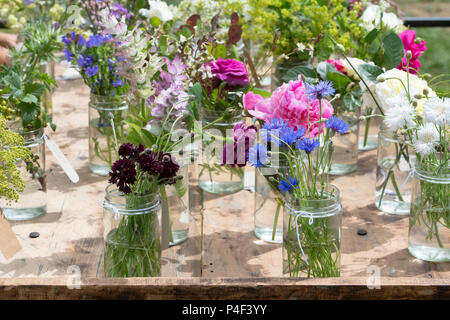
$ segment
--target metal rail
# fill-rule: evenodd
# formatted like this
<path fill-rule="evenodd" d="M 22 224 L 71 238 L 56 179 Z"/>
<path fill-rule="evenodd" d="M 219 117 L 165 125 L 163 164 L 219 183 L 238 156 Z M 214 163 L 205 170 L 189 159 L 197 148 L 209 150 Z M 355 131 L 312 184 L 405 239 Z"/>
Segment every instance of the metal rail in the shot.
<path fill-rule="evenodd" d="M 424 27 L 450 27 L 450 17 L 405 17 L 404 19 L 403 17 L 404 23 L 404 25 L 410 27 L 414 28 L 415 27 L 419 28 Z"/>

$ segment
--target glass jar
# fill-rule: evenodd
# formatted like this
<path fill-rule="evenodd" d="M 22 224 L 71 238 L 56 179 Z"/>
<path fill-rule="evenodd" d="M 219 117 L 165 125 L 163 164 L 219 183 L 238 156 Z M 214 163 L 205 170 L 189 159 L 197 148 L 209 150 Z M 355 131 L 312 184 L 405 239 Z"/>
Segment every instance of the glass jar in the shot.
<path fill-rule="evenodd" d="M 226 143 L 233 143 L 233 128 L 236 124 L 245 121 L 241 114 L 223 118 L 224 111 L 209 110 L 204 108 L 200 111 L 203 129 L 202 146 L 199 168 L 199 187 L 206 192 L 218 194 L 230 194 L 238 192 L 244 188 L 244 168 L 237 165 L 233 166 L 229 164 L 222 165 L 223 161 L 223 150 Z"/>
<path fill-rule="evenodd" d="M 161 210 L 159 196 L 154 193 L 150 193 L 142 195 L 126 195 L 121 192 L 113 185 L 109 185 L 106 189 L 106 193 L 103 205 L 104 209 L 104 273 L 105 277 L 157 277 L 161 276 L 161 243 L 162 239 L 161 220 Z"/>
<path fill-rule="evenodd" d="M 332 103 L 336 111 L 335 115 L 347 123 L 349 127 L 349 133 L 345 134 L 336 134 L 333 138 L 333 149 L 331 166 L 329 174 L 336 175 L 344 175 L 356 171 L 357 167 L 359 124 L 360 110 L 359 108 L 354 111 L 350 111 L 342 110 L 343 106 L 342 98 Z M 336 106 L 337 104 L 342 105 L 342 108 Z"/>
<path fill-rule="evenodd" d="M 43 93 L 41 97 L 41 110 L 44 110 L 47 115 L 51 117 L 53 116 L 53 99 L 52 101 L 53 90 L 50 90 L 46 88 Z M 48 62 L 40 65 L 40 71 L 49 75 L 50 77 L 55 78 L 55 62 L 52 60 Z"/>
<path fill-rule="evenodd" d="M 124 120 L 127 115 L 128 107 L 126 103 L 125 97 L 121 96 L 116 97 L 104 96 L 99 96 L 91 93 L 89 104 L 89 166 L 91 171 L 96 174 L 102 176 L 108 176 L 112 163 L 118 158 L 116 152 L 116 137 L 118 146 L 122 143 L 125 136 L 125 124 Z M 114 122 L 114 128 L 112 125 Z"/>
<path fill-rule="evenodd" d="M 364 120 L 360 121 L 360 125 L 358 143 L 358 147 L 359 151 L 367 151 L 376 149 L 378 145 L 378 135 L 379 127 L 382 121 L 382 117 L 378 116 L 374 116 L 376 117 L 371 117 Z M 363 105 L 361 115 L 364 116 L 372 116 L 379 113 L 378 109 L 374 109 Z"/>
<path fill-rule="evenodd" d="M 255 189 L 254 198 L 255 216 L 254 220 L 255 226 L 254 232 L 256 237 L 264 241 L 272 243 L 281 243 L 283 235 L 283 226 L 282 209 L 284 206 L 284 197 L 278 189 L 278 184 L 270 179 L 273 177 L 286 177 L 285 171 L 290 167 L 286 166 L 278 165 L 280 166 L 262 167 L 255 170 Z"/>
<path fill-rule="evenodd" d="M 409 218 L 409 236 L 408 251 L 415 257 L 422 260 L 434 262 L 450 262 L 450 168 L 448 165 L 445 169 L 431 168 L 418 168 L 414 169 L 414 173 L 411 206 L 411 212 Z"/>
<path fill-rule="evenodd" d="M 26 131 L 12 129 L 21 134 L 25 140 L 24 147 L 28 148 L 32 154 L 33 159 L 29 162 L 25 162 L 21 160 L 17 162 L 17 167 L 19 168 L 21 176 L 25 183 L 25 187 L 24 191 L 20 193 L 18 202 L 13 202 L 7 205 L 3 203 L 2 209 L 5 216 L 8 220 L 17 221 L 22 221 L 34 219 L 46 213 L 47 207 L 46 169 L 45 166 L 45 142 L 43 129 L 41 128 L 31 131 Z"/>
<path fill-rule="evenodd" d="M 333 277 L 340 277 L 340 246 L 342 227 L 341 203 L 339 190 L 334 186 L 330 185 L 327 191 L 323 193 L 323 198 L 318 200 L 300 199 L 296 199 L 289 197 L 285 199 L 283 231 L 283 273 L 287 274 L 291 277 L 306 277 L 310 278 Z"/>
<path fill-rule="evenodd" d="M 377 161 L 376 178 L 376 187 L 375 204 L 378 209 L 387 213 L 401 215 L 406 215 L 410 214 L 411 186 L 410 171 L 413 166 L 415 159 L 414 151 L 407 141 L 401 141 L 397 139 L 382 124 L 378 137 Z"/>
<path fill-rule="evenodd" d="M 166 207 L 163 202 L 162 209 L 168 211 L 167 213 L 169 218 L 170 236 L 169 245 L 171 246 L 179 244 L 187 240 L 189 233 L 189 226 L 191 218 L 190 214 L 189 197 L 189 180 L 188 169 L 191 158 L 185 158 L 177 159 L 175 156 L 174 158 L 180 167 L 178 172 L 178 176 L 182 176 L 184 178 L 178 180 L 174 185 L 161 186 L 161 198 L 167 205 Z"/>

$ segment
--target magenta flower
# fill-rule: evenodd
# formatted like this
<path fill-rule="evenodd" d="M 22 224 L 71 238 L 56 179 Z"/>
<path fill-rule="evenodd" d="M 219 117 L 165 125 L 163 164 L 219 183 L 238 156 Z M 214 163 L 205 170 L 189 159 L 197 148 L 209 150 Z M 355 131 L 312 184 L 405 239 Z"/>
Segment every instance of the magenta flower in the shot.
<path fill-rule="evenodd" d="M 225 59 L 219 58 L 219 59 L 210 63 L 211 70 L 212 74 L 216 76 L 219 80 L 224 81 L 231 87 L 241 86 L 242 87 L 246 86 L 249 82 L 248 78 L 248 74 L 245 66 L 242 62 L 232 59 Z"/>
<path fill-rule="evenodd" d="M 272 119 L 282 119 L 287 121 L 289 127 L 296 131 L 299 127 L 307 128 L 306 136 L 314 138 L 319 134 L 318 121 L 320 118 L 320 112 L 322 117 L 327 119 L 333 114 L 334 110 L 331 104 L 325 99 L 320 100 L 308 98 L 304 84 L 299 76 L 298 80 L 285 83 L 274 91 L 271 97 L 266 99 L 252 92 L 245 94 L 243 100 L 244 106 L 253 117 L 270 123 Z"/>
<path fill-rule="evenodd" d="M 412 74 L 417 74 L 418 70 L 421 65 L 420 61 L 418 59 L 427 48 L 426 46 L 426 42 L 423 40 L 417 43 L 416 40 L 416 30 L 407 30 L 399 34 L 404 46 L 405 52 L 401 63 L 397 67 L 397 69 L 408 71 L 406 53 L 410 50 L 412 57 L 409 62 L 409 72 Z"/>
<path fill-rule="evenodd" d="M 337 71 L 345 73 L 344 70 L 343 72 L 344 67 L 341 61 L 340 60 L 336 60 L 328 59 L 325 61 L 330 64 L 334 65 Z"/>
<path fill-rule="evenodd" d="M 223 150 L 222 165 L 228 164 L 233 167 L 236 166 L 241 167 L 245 166 L 248 160 L 249 150 L 254 144 L 256 140 L 257 129 L 254 125 L 246 126 L 244 121 L 242 122 L 235 125 L 233 129 L 233 133 L 234 143 L 229 143 L 224 146 Z"/>

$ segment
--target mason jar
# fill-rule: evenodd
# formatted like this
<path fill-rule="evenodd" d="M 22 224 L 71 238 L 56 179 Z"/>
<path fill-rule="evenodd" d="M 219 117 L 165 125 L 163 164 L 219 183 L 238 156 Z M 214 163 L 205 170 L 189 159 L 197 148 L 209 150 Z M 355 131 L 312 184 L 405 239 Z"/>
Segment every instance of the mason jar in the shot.
<path fill-rule="evenodd" d="M 381 124 L 383 118 L 379 116 L 369 117 L 379 113 L 379 110 L 368 107 L 363 104 L 361 110 L 361 116 L 370 116 L 364 120 L 360 121 L 360 125 L 358 141 L 358 147 L 359 151 L 367 151 L 377 149 L 378 143 L 378 135 L 379 127 Z"/>
<path fill-rule="evenodd" d="M 412 178 L 411 180 L 410 172 L 414 164 L 415 158 L 414 149 L 409 145 L 408 141 L 398 139 L 381 124 L 378 139 L 376 181 L 375 206 L 380 210 L 387 213 L 399 215 L 408 215 L 410 211 Z"/>
<path fill-rule="evenodd" d="M 329 185 L 328 189 L 323 192 L 321 197 L 317 199 L 299 199 L 292 197 L 287 197 L 285 200 L 283 224 L 283 274 L 287 274 L 291 277 L 306 277 L 311 278 L 336 277 L 340 277 L 340 247 L 342 228 L 342 210 L 339 190 L 334 185 Z"/>
<path fill-rule="evenodd" d="M 32 155 L 32 159 L 28 162 L 21 160 L 17 161 L 17 166 L 20 171 L 21 177 L 25 184 L 25 188 L 23 192 L 19 193 L 19 198 L 18 202 L 12 202 L 9 204 L 3 203 L 2 209 L 5 216 L 8 220 L 15 221 L 22 221 L 34 219 L 46 213 L 47 207 L 47 189 L 46 178 L 45 155 L 45 147 L 44 132 L 42 128 L 30 131 L 11 129 L 22 135 L 24 139 L 24 147 L 28 148 Z"/>
<path fill-rule="evenodd" d="M 411 212 L 409 218 L 409 232 L 408 251 L 415 257 L 422 260 L 434 262 L 450 262 L 450 165 L 443 168 L 432 166 L 415 168 L 413 181 L 411 205 Z"/>
<path fill-rule="evenodd" d="M 234 166 L 227 164 L 223 165 L 223 153 L 225 144 L 234 142 L 233 135 L 233 126 L 244 121 L 244 117 L 240 114 L 231 116 L 224 116 L 227 112 L 221 111 L 211 110 L 203 108 L 201 111 L 201 117 L 203 129 L 201 159 L 199 165 L 199 187 L 206 192 L 218 194 L 230 194 L 238 192 L 244 188 L 244 167 Z"/>
<path fill-rule="evenodd" d="M 337 110 L 336 115 L 348 124 L 350 131 L 345 134 L 336 134 L 332 140 L 332 147 L 333 149 L 331 166 L 329 174 L 336 175 L 345 175 L 353 172 L 357 170 L 358 152 L 359 120 L 360 114 L 360 109 L 358 108 L 354 111 L 350 111 L 342 110 L 342 108 L 336 106 L 336 104 L 343 104 L 342 99 L 333 102 L 333 107 Z"/>
<path fill-rule="evenodd" d="M 95 174 L 102 176 L 108 176 L 111 166 L 118 158 L 116 150 L 116 142 L 119 147 L 124 140 L 126 134 L 125 119 L 127 115 L 128 107 L 124 96 L 113 97 L 109 96 L 100 96 L 91 93 L 89 104 L 89 166 L 91 171 Z"/>
<path fill-rule="evenodd" d="M 106 195 L 103 203 L 104 211 L 104 273 L 105 277 L 157 277 L 161 276 L 161 252 L 162 248 L 161 211 L 159 196 L 157 193 L 149 193 L 141 195 L 124 194 L 117 189 L 115 185 L 109 185 L 106 189 Z"/>
<path fill-rule="evenodd" d="M 41 97 L 41 109 L 45 111 L 45 112 L 48 116 L 53 117 L 53 101 L 52 97 L 53 95 L 53 91 L 54 90 L 45 88 L 43 93 Z M 55 78 L 55 63 L 52 59 L 51 61 L 44 63 L 39 66 L 40 70 L 40 72 L 48 74 L 50 77 Z"/>

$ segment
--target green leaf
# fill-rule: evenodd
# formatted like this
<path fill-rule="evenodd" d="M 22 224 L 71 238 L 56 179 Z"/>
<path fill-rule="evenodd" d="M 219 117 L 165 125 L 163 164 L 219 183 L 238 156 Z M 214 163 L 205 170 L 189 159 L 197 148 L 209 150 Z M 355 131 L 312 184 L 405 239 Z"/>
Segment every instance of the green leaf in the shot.
<path fill-rule="evenodd" d="M 333 72 L 327 74 L 327 78 L 328 80 L 333 82 L 333 85 L 336 90 L 345 90 L 347 86 L 351 81 L 351 79 L 342 73 L 337 71 L 333 71 Z"/>
<path fill-rule="evenodd" d="M 354 111 L 361 106 L 361 103 L 359 99 L 350 93 L 346 93 L 344 96 L 344 100 L 343 101 L 347 111 Z"/>
<path fill-rule="evenodd" d="M 375 40 L 379 33 L 378 29 L 374 29 L 371 31 L 364 37 L 363 42 L 367 43 L 371 43 Z"/>
<path fill-rule="evenodd" d="M 179 197 L 183 197 L 187 191 L 187 187 L 184 178 L 176 181 L 175 186 L 174 184 L 176 192 Z"/>
<path fill-rule="evenodd" d="M 252 92 L 261 96 L 264 98 L 269 98 L 271 97 L 271 93 L 268 91 L 258 88 L 251 88 L 250 91 L 252 91 Z"/>
<path fill-rule="evenodd" d="M 285 75 L 283 76 L 282 80 L 285 81 L 296 80 L 298 79 L 298 75 L 301 75 L 307 78 L 316 78 L 319 76 L 318 75 L 314 69 L 304 66 L 295 66 L 287 71 Z"/>
<path fill-rule="evenodd" d="M 158 17 L 154 16 L 150 18 L 150 23 L 153 27 L 157 27 L 161 25 L 162 22 L 161 21 Z"/>
<path fill-rule="evenodd" d="M 19 75 L 15 73 L 12 73 L 7 76 L 3 78 L 3 82 L 7 85 L 9 85 L 11 89 L 15 91 L 21 89 L 22 85 L 21 79 L 20 79 Z"/>
<path fill-rule="evenodd" d="M 363 78 L 372 82 L 376 82 L 377 77 L 381 74 L 383 73 L 383 69 L 375 65 L 369 64 L 363 64 L 358 67 L 358 71 Z"/>
<path fill-rule="evenodd" d="M 37 97 L 31 94 L 26 94 L 22 99 L 23 102 L 33 104 L 39 104 L 39 101 Z"/>
<path fill-rule="evenodd" d="M 26 83 L 24 87 L 24 93 L 33 95 L 36 97 L 41 97 L 45 89 L 45 87 L 43 84 L 35 83 Z"/>
<path fill-rule="evenodd" d="M 384 37 L 383 40 L 384 58 L 384 62 L 387 69 L 391 69 L 394 68 L 400 64 L 403 58 L 404 52 L 404 47 L 402 42 L 399 36 L 395 32 L 391 32 Z"/>
<path fill-rule="evenodd" d="M 368 48 L 368 53 L 372 54 L 373 55 L 377 53 L 380 49 L 381 45 L 379 39 L 377 38 L 371 43 L 370 44 Z"/>
<path fill-rule="evenodd" d="M 213 54 L 215 58 L 215 59 L 222 58 L 222 59 L 226 59 L 227 55 L 227 50 L 225 46 L 221 44 L 220 44 L 213 50 Z"/>
<path fill-rule="evenodd" d="M 202 105 L 203 92 L 200 83 L 195 83 L 189 90 L 189 94 L 194 96 L 195 98 L 188 106 L 188 110 L 193 118 L 198 121 L 200 120 L 200 109 Z"/>
<path fill-rule="evenodd" d="M 164 55 L 166 54 L 167 50 L 167 36 L 162 35 L 159 39 L 159 46 L 160 52 Z"/>
<path fill-rule="evenodd" d="M 329 72 L 330 73 L 337 71 L 333 65 L 324 61 L 319 63 L 316 69 L 317 72 L 320 76 L 322 80 L 329 80 L 327 76 Z"/>

